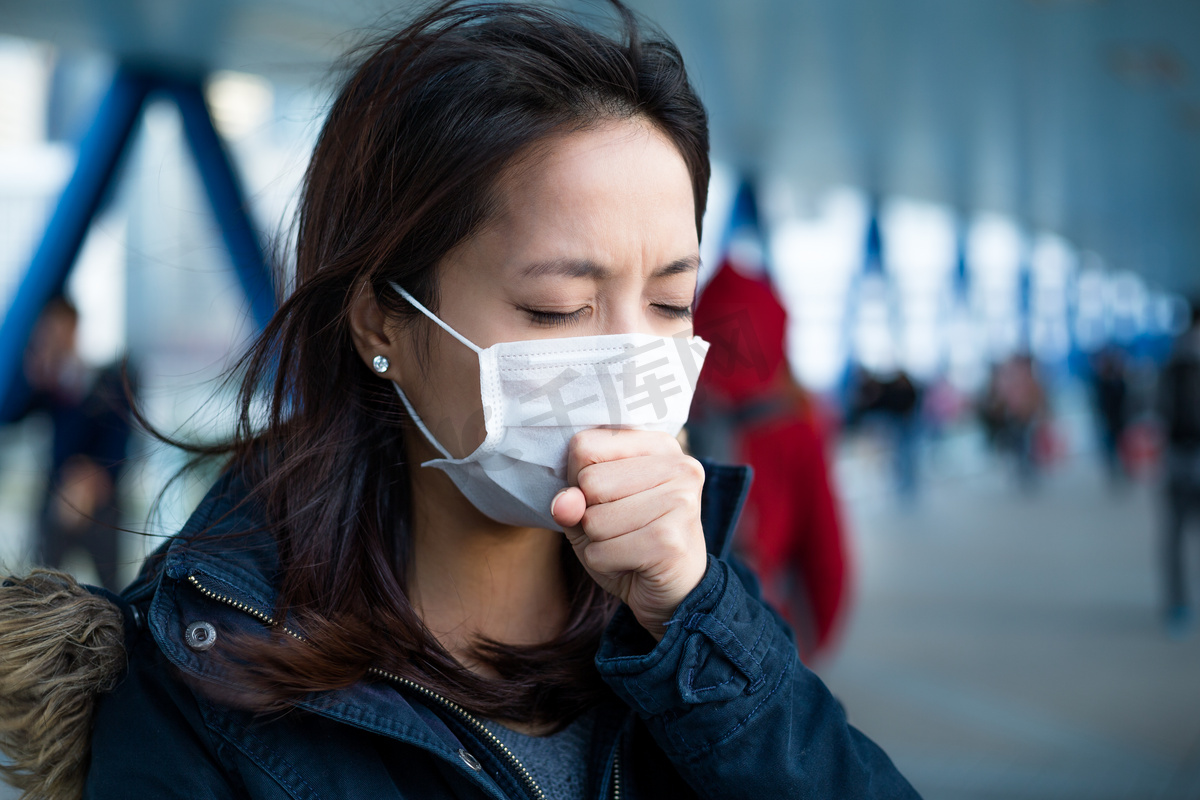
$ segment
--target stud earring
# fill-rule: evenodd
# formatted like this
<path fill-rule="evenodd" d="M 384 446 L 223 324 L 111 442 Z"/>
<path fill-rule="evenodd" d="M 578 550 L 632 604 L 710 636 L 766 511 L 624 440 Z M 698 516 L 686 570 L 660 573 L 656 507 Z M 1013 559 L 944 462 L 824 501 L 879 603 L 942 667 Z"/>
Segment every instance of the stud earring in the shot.
<path fill-rule="evenodd" d="M 375 371 L 381 374 L 386 372 L 390 365 L 389 359 L 382 355 L 376 355 L 372 361 L 372 365 Z"/>

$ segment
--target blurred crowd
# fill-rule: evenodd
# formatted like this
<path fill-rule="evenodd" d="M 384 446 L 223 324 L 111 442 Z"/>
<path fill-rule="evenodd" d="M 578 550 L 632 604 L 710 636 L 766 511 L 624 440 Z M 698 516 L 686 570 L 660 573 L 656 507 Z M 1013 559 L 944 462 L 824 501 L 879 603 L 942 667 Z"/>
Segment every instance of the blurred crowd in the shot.
<path fill-rule="evenodd" d="M 1022 352 L 994 364 L 981 392 L 964 393 L 944 378 L 924 384 L 901 368 L 870 370 L 860 364 L 850 367 L 841 396 L 818 397 L 799 387 L 786 364 L 787 315 L 763 269 L 726 260 L 705 290 L 697 309 L 696 332 L 713 343 L 689 424 L 689 441 L 697 455 L 751 464 L 756 473 L 736 545 L 762 578 L 766 593 L 797 629 L 800 652 L 811 660 L 832 648 L 851 593 L 853 572 L 832 462 L 832 446 L 837 440 L 872 439 L 883 453 L 900 505 L 918 503 L 928 454 L 949 429 L 981 429 L 989 450 L 1011 475 L 1014 487 L 1021 493 L 1037 492 L 1045 474 L 1066 457 L 1094 453 L 1114 487 L 1148 479 L 1162 484 L 1161 562 L 1162 612 L 1166 630 L 1173 636 L 1185 636 L 1193 625 L 1187 590 L 1187 527 L 1200 513 L 1200 304 L 1193 309 L 1191 325 L 1170 348 L 1155 350 L 1111 344 L 1074 362 L 1069 371 L 1053 370 Z M 1094 434 L 1089 442 L 1072 441 L 1054 404 L 1064 384 L 1087 387 Z"/>

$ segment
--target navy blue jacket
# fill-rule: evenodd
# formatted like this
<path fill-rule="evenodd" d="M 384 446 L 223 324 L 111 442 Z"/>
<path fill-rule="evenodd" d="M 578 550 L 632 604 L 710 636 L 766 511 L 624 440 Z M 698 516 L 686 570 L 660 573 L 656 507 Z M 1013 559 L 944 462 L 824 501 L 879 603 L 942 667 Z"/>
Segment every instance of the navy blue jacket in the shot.
<path fill-rule="evenodd" d="M 228 478 L 217 483 L 180 534 L 172 539 L 122 596 L 132 632 L 128 637 L 129 665 L 122 682 L 98 703 L 85 798 L 259 799 L 369 798 L 539 800 L 545 796 L 514 759 L 472 716 L 418 686 L 377 676 L 346 689 L 312 695 L 289 713 L 265 718 L 219 704 L 191 686 L 222 679 L 206 655 L 209 640 L 232 631 L 261 632 L 274 607 L 275 549 L 269 533 L 251 534 L 235 547 L 213 535 L 263 528 L 250 512 L 234 511 L 238 483 Z M 656 644 L 622 605 L 604 633 L 594 663 L 620 701 L 601 709 L 588 766 L 590 798 L 912 798 L 918 796 L 879 747 L 847 723 L 842 707 L 799 659 L 787 624 L 759 600 L 757 584 L 747 569 L 727 559 L 730 537 L 749 484 L 749 468 L 707 464 L 701 514 L 709 553 L 706 575 L 676 610 L 661 641 Z"/>

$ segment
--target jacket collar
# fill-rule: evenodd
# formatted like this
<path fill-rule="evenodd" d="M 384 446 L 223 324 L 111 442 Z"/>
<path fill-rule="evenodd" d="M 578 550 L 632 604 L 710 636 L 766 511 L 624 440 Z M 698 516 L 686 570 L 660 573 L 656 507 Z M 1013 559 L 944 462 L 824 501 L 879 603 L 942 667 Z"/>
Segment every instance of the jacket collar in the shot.
<path fill-rule="evenodd" d="M 733 541 L 735 531 L 753 476 L 751 467 L 744 465 L 721 464 L 700 458 L 705 471 L 705 480 L 701 500 L 701 519 L 708 551 L 719 558 L 727 558 Z"/>

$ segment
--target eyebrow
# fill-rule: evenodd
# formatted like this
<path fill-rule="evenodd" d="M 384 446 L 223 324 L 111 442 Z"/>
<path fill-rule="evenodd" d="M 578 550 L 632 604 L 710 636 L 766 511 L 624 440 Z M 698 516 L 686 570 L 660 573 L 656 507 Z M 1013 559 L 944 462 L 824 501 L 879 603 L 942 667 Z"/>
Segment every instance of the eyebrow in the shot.
<path fill-rule="evenodd" d="M 593 261 L 586 259 L 561 258 L 538 262 L 529 265 L 522 270 L 521 277 L 525 278 L 534 277 L 557 276 L 603 280 L 611 276 L 611 270 Z M 694 254 L 673 261 L 657 268 L 652 274 L 650 278 L 660 278 L 678 274 L 697 271 L 700 265 L 700 255 Z"/>

